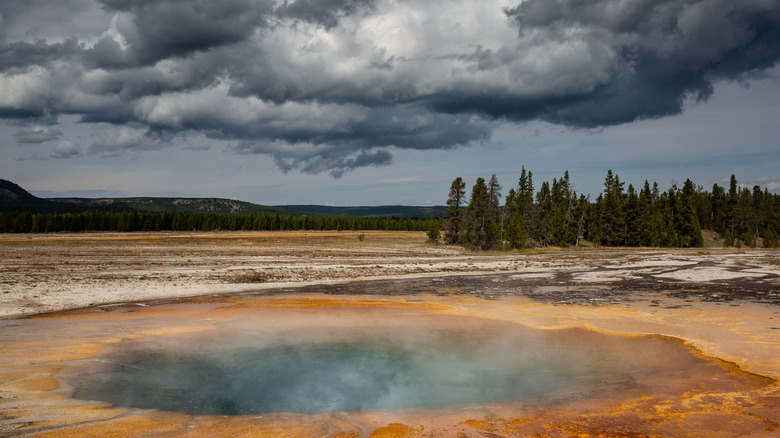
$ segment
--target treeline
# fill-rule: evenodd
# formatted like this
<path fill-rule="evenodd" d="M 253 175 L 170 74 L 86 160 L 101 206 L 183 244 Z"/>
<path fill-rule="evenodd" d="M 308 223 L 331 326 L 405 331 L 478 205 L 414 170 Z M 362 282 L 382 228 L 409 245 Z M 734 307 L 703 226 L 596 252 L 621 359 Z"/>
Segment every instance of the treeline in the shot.
<path fill-rule="evenodd" d="M 346 216 L 295 216 L 258 214 L 229 214 L 186 212 L 91 212 L 62 214 L 52 213 L 8 212 L 0 213 L 0 233 L 33 233 L 103 231 L 133 232 L 138 231 L 204 231 L 227 230 L 233 231 L 320 230 L 378 230 L 401 231 L 426 231 L 437 225 L 439 220 L 435 218 L 370 218 Z"/>
<path fill-rule="evenodd" d="M 627 188 L 617 175 L 608 170 L 604 184 L 604 189 L 595 200 L 574 191 L 567 170 L 561 178 L 542 183 L 538 191 L 534 191 L 533 174 L 523 167 L 517 186 L 508 191 L 504 205 L 500 206 L 501 188 L 494 174 L 488 182 L 479 177 L 466 204 L 465 182 L 459 177 L 452 182 L 447 202 L 447 217 L 443 224 L 445 242 L 452 244 L 461 244 L 472 249 L 517 248 L 557 246 L 578 246 L 582 240 L 605 246 L 654 247 L 701 247 L 704 243 L 702 229 L 719 233 L 725 246 L 740 246 L 776 248 L 780 246 L 780 197 L 756 186 L 752 188 L 740 187 L 732 174 L 728 190 L 716 184 L 708 191 L 687 179 L 681 188 L 674 184 L 664 192 L 660 190 L 657 183 L 650 184 L 646 181 L 639 191 L 630 183 Z"/>

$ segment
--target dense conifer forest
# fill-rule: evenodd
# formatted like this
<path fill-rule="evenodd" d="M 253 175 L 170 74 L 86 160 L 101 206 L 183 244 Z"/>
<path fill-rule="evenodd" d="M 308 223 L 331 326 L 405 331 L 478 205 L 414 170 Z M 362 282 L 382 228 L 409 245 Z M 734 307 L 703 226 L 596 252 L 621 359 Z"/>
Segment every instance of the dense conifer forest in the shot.
<path fill-rule="evenodd" d="M 183 212 L 111 212 L 89 211 L 91 212 L 61 214 L 53 213 L 10 212 L 0 213 L 0 233 L 33 233 L 103 231 L 133 232 L 140 231 L 217 231 L 221 230 L 238 231 L 318 230 L 378 230 L 401 231 L 426 231 L 439 224 L 439 218 L 368 218 L 349 216 L 305 216 L 301 217 L 280 215 L 256 214 L 234 214 Z"/>
<path fill-rule="evenodd" d="M 657 183 L 644 182 L 642 187 L 627 186 L 611 170 L 606 173 L 603 190 L 595 199 L 575 192 L 568 171 L 551 182 L 543 181 L 536 191 L 532 174 L 523 167 L 516 187 L 510 188 L 505 196 L 495 174 L 487 181 L 478 177 L 468 197 L 465 182 L 459 177 L 452 182 L 447 200 L 446 215 L 427 218 L 332 216 L 295 216 L 263 213 L 235 214 L 170 211 L 94 211 L 65 213 L 0 212 L 0 233 L 33 233 L 103 231 L 132 232 L 136 231 L 293 230 L 359 230 L 428 231 L 429 240 L 438 241 L 443 232 L 444 243 L 461 245 L 474 250 L 503 249 L 519 249 L 535 247 L 588 245 L 639 247 L 700 247 L 704 245 L 703 229 L 718 234 L 723 246 L 780 248 L 780 196 L 758 186 L 751 188 L 740 186 L 732 174 L 728 189 L 715 184 L 709 191 L 687 179 L 680 188 L 676 183 L 662 192 Z"/>
<path fill-rule="evenodd" d="M 728 190 L 716 184 L 708 191 L 687 179 L 681 188 L 674 184 L 663 192 L 655 182 L 651 186 L 647 181 L 638 189 L 621 181 L 611 170 L 607 172 L 603 190 L 595 200 L 574 191 L 567 171 L 563 176 L 541 184 L 538 190 L 534 190 L 533 175 L 523 167 L 517 186 L 507 191 L 504 206 L 500 208 L 501 188 L 494 174 L 487 183 L 482 177 L 477 179 L 466 205 L 465 184 L 461 178 L 455 178 L 450 188 L 444 236 L 446 242 L 476 249 L 518 248 L 556 246 L 579 246 L 583 241 L 602 246 L 652 247 L 701 247 L 704 243 L 702 229 L 718 233 L 724 246 L 776 248 L 780 246 L 780 197 L 756 186 L 752 188 L 740 187 L 732 174 Z"/>

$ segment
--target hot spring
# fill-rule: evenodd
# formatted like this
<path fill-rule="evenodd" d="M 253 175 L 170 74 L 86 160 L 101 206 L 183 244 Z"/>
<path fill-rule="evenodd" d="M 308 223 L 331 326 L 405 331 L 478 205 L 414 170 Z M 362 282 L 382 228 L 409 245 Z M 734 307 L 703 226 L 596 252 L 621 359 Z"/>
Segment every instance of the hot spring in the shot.
<path fill-rule="evenodd" d="M 388 297 L 304 294 L 279 296 L 233 296 L 97 307 L 32 318 L 0 320 L 0 435 L 63 436 L 335 436 L 350 437 L 495 435 L 504 436 L 705 436 L 771 432 L 777 430 L 777 382 L 741 371 L 732 364 L 707 357 L 679 342 L 658 336 L 617 336 L 561 326 L 578 326 L 583 322 L 566 313 L 569 309 L 514 300 L 493 301 L 464 297 L 410 296 Z M 605 318 L 597 308 L 590 316 Z M 549 329 L 529 328 L 526 322 Z"/>
<path fill-rule="evenodd" d="M 240 415 L 278 413 L 322 414 L 327 412 L 446 407 L 561 397 L 581 397 L 626 390 L 652 375 L 668 374 L 681 366 L 681 362 L 700 361 L 679 345 L 652 339 L 624 339 L 577 330 L 538 331 L 511 323 L 474 318 L 365 309 L 348 311 L 331 309 L 325 312 L 263 312 L 249 319 L 223 321 L 202 332 L 128 339 L 103 348 L 96 359 L 79 364 L 71 381 L 74 399 L 105 401 L 118 406 L 203 415 Z M 646 364 L 646 358 L 660 351 L 676 361 Z"/>

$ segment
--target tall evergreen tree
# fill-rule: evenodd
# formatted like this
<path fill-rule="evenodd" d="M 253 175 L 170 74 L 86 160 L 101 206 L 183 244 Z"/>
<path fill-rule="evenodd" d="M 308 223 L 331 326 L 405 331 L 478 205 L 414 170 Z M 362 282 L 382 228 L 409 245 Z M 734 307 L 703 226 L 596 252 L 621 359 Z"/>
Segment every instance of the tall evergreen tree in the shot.
<path fill-rule="evenodd" d="M 739 215 L 738 211 L 739 203 L 739 192 L 737 182 L 735 175 L 731 174 L 729 188 L 726 200 L 726 207 L 724 216 L 725 233 L 727 245 L 734 242 L 734 240 L 739 234 L 738 224 L 739 222 Z"/>
<path fill-rule="evenodd" d="M 711 212 L 711 220 L 710 220 L 712 229 L 717 232 L 722 234 L 727 230 L 725 217 L 726 201 L 726 193 L 724 189 L 717 184 L 713 184 L 710 200 L 711 204 L 710 210 Z"/>
<path fill-rule="evenodd" d="M 518 200 L 517 204 L 522 213 L 524 220 L 524 225 L 527 232 L 533 229 L 535 209 L 534 202 L 534 194 L 533 175 L 531 171 L 526 172 L 524 165 L 521 169 L 521 175 L 518 182 L 518 190 L 517 194 Z"/>
<path fill-rule="evenodd" d="M 506 203 L 504 207 L 504 218 L 505 238 L 508 242 L 510 247 L 515 248 L 525 248 L 529 235 L 528 231 L 533 224 L 533 214 L 534 210 L 532 173 L 527 171 L 522 165 L 517 190 L 511 189 L 506 198 Z"/>
<path fill-rule="evenodd" d="M 696 200 L 695 202 L 697 215 L 701 228 L 711 230 L 713 227 L 712 219 L 713 215 L 712 212 L 712 195 L 705 190 L 703 186 L 697 186 L 695 193 Z"/>
<path fill-rule="evenodd" d="M 633 232 L 638 232 L 639 234 L 637 246 L 650 246 L 650 242 L 651 240 L 649 231 L 652 212 L 652 205 L 650 187 L 648 181 L 645 179 L 644 184 L 637 197 L 637 217 L 636 221 L 633 225 Z"/>
<path fill-rule="evenodd" d="M 553 244 L 552 219 L 552 199 L 549 182 L 542 182 L 540 190 L 537 194 L 537 210 L 535 215 L 534 236 L 540 245 L 545 247 Z"/>
<path fill-rule="evenodd" d="M 551 223 L 554 245 L 567 246 L 575 243 L 574 216 L 574 194 L 572 191 L 568 171 L 565 171 L 564 176 L 559 180 L 554 179 L 551 191 Z"/>
<path fill-rule="evenodd" d="M 765 189 L 766 204 L 767 212 L 767 223 L 763 243 L 764 248 L 776 248 L 780 247 L 780 195 L 770 195 L 768 191 Z"/>
<path fill-rule="evenodd" d="M 528 237 L 524 221 L 524 216 L 518 212 L 509 216 L 506 226 L 505 238 L 511 248 L 518 249 L 524 248 Z"/>
<path fill-rule="evenodd" d="M 677 224 L 677 228 L 680 238 L 680 245 L 684 247 L 703 247 L 703 238 L 696 209 L 697 195 L 694 185 L 690 179 L 686 179 L 679 200 L 677 213 L 675 217 Z"/>
<path fill-rule="evenodd" d="M 659 213 L 662 224 L 661 246 L 670 247 L 679 247 L 681 242 L 675 217 L 676 217 L 678 206 L 678 200 L 679 190 L 673 181 L 672 187 L 660 196 L 658 202 Z"/>
<path fill-rule="evenodd" d="M 495 242 L 489 241 L 490 235 L 490 222 L 494 223 L 491 217 L 490 206 L 490 197 L 488 193 L 488 189 L 484 179 L 479 177 L 472 189 L 472 194 L 466 212 L 466 238 L 465 243 L 470 247 L 477 250 L 490 249 Z"/>
<path fill-rule="evenodd" d="M 517 201 L 517 194 L 514 188 L 510 188 L 505 198 L 505 203 L 501 213 L 503 226 L 505 230 L 508 230 L 510 222 L 517 211 L 516 203 Z"/>
<path fill-rule="evenodd" d="M 494 247 L 501 239 L 503 228 L 500 203 L 501 193 L 502 188 L 498 181 L 496 174 L 493 173 L 487 186 L 489 203 L 488 206 L 488 213 L 489 219 L 486 226 L 486 239 L 489 248 Z"/>
<path fill-rule="evenodd" d="M 643 218 L 640 208 L 639 197 L 631 183 L 627 188 L 625 209 L 626 217 L 626 246 L 640 246 L 642 243 L 642 231 L 644 227 Z"/>
<path fill-rule="evenodd" d="M 610 169 L 606 176 L 604 186 L 603 206 L 601 213 L 601 230 L 600 234 L 602 244 L 609 246 L 625 245 L 626 227 L 626 222 L 623 201 L 623 184 L 617 175 L 614 175 Z"/>
<path fill-rule="evenodd" d="M 763 237 L 764 231 L 767 227 L 767 209 L 764 194 L 759 186 L 755 185 L 752 193 L 754 217 L 752 233 L 757 237 Z"/>
<path fill-rule="evenodd" d="M 603 193 L 600 192 L 595 202 L 590 204 L 588 207 L 586 225 L 586 233 L 587 239 L 596 244 L 602 244 L 602 226 L 603 216 L 602 212 L 604 203 L 604 198 Z"/>
<path fill-rule="evenodd" d="M 590 202 L 590 196 L 581 195 L 577 203 L 575 210 L 575 215 L 578 219 L 577 224 L 577 231 L 575 237 L 575 246 L 579 246 L 580 240 L 584 238 L 586 232 L 587 226 L 586 217 L 587 219 L 588 206 Z"/>
<path fill-rule="evenodd" d="M 465 183 L 461 177 L 457 177 L 452 183 L 450 189 L 447 201 L 447 209 L 448 219 L 445 234 L 445 239 L 446 243 L 453 244 L 461 243 L 464 229 L 463 224 L 464 219 L 461 207 L 465 201 Z"/>
<path fill-rule="evenodd" d="M 748 188 L 743 188 L 740 192 L 737 205 L 738 219 L 738 235 L 741 243 L 752 247 L 756 247 L 756 237 L 754 233 L 755 228 L 754 223 L 756 219 L 751 192 Z"/>

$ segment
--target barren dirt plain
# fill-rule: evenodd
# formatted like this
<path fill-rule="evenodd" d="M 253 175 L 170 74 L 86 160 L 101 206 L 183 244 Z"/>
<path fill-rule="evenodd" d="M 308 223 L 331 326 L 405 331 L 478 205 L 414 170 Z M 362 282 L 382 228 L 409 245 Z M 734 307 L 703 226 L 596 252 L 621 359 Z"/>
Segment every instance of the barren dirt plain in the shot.
<path fill-rule="evenodd" d="M 61 234 L 0 236 L 0 436 L 440 436 L 465 437 L 540 436 L 780 436 L 780 251 L 747 249 L 584 249 L 475 253 L 458 247 L 425 244 L 425 233 L 345 232 Z M 681 345 L 719 370 L 704 381 L 692 384 L 685 375 L 671 376 L 664 392 L 649 389 L 572 401 L 543 404 L 471 406 L 448 410 L 399 410 L 318 415 L 198 416 L 75 400 L 66 375 L 71 365 L 96 359 L 104 347 L 129 339 L 201 332 L 219 318 L 239 321 L 247 308 L 267 312 L 287 311 L 328 312 L 335 310 L 414 312 L 506 322 L 541 330 L 581 329 L 618 338 L 650 338 Z"/>

